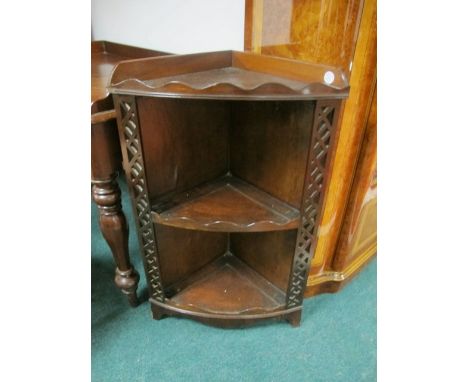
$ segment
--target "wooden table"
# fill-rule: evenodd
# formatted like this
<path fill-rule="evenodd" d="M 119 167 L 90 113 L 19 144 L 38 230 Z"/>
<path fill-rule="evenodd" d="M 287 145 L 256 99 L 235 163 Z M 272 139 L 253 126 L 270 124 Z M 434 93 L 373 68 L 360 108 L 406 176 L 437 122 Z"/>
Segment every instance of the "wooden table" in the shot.
<path fill-rule="evenodd" d="M 91 136 L 92 192 L 93 198 L 99 210 L 99 221 L 101 231 L 110 248 L 116 264 L 115 281 L 117 287 L 127 296 L 131 306 L 136 306 L 138 302 L 136 292 L 139 279 L 139 275 L 130 262 L 128 247 L 128 225 L 121 208 L 121 192 L 116 180 L 117 175 L 121 169 L 122 159 L 113 103 L 106 87 L 115 65 L 121 61 L 130 59 L 159 56 L 167 53 L 139 48 L 105 41 L 96 41 L 91 43 L 91 71 L 92 75 L 91 110 Z"/>

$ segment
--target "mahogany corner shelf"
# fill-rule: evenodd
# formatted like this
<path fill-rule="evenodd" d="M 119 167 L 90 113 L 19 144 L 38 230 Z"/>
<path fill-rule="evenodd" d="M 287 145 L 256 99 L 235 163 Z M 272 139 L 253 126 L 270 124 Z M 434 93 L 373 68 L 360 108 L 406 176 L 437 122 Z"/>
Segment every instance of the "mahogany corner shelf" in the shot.
<path fill-rule="evenodd" d="M 298 210 L 245 182 L 230 175 L 227 175 L 208 183 L 194 188 L 188 191 L 184 191 L 168 199 L 164 198 L 153 205 L 152 212 L 154 222 L 176 227 L 209 231 L 236 232 L 258 232 L 293 229 L 298 227 L 299 212 Z"/>
<path fill-rule="evenodd" d="M 285 319 L 295 326 L 299 325 L 308 272 L 315 247 L 317 226 L 320 220 L 341 100 L 347 96 L 349 89 L 346 77 L 336 68 L 240 52 L 228 51 L 124 61 L 114 69 L 109 90 L 114 96 L 125 170 L 131 193 L 154 319 L 168 314 L 189 317 L 210 324 L 225 327 L 241 326 L 267 319 Z"/>

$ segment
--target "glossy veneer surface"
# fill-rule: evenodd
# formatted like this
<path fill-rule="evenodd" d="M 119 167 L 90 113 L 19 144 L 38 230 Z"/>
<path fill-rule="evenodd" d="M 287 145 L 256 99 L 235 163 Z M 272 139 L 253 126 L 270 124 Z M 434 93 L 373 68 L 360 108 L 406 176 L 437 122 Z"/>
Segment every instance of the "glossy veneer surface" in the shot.
<path fill-rule="evenodd" d="M 304 61 L 318 62 L 342 68 L 346 73 L 350 74 L 359 28 L 364 0 L 346 1 L 298 0 L 246 0 L 245 49 L 265 55 L 292 58 Z"/>
<path fill-rule="evenodd" d="M 377 59 L 377 23 L 376 19 L 377 11 L 377 5 L 375 0 L 368 0 L 364 2 L 358 37 L 353 58 L 353 67 L 350 78 L 352 86 L 349 99 L 344 103 L 340 134 L 337 144 L 336 155 L 330 177 L 330 189 L 324 207 L 324 218 L 321 225 L 317 249 L 317 255 L 313 264 L 319 273 L 333 268 L 333 263 L 339 255 L 336 251 L 342 230 L 342 224 L 346 218 L 347 208 L 351 195 L 359 158 L 362 149 L 365 132 L 369 117 L 377 79 L 376 63 Z M 357 262 L 347 264 L 347 269 L 340 275 L 347 278 L 354 273 L 376 253 L 376 240 L 374 240 L 358 255 L 361 259 Z M 376 234 L 377 226 L 370 221 L 369 229 Z"/>
<path fill-rule="evenodd" d="M 376 250 L 377 234 L 376 230 L 377 222 L 377 170 L 376 168 L 377 160 L 377 92 L 375 89 L 366 129 L 364 133 L 361 152 L 357 163 L 356 172 L 342 229 L 339 240 L 337 244 L 336 254 L 333 265 L 336 269 L 343 270 L 350 264 L 358 260 L 360 256 L 371 248 L 374 252 Z"/>
<path fill-rule="evenodd" d="M 259 54 L 298 59 L 305 62 L 318 62 L 338 67 L 350 76 L 351 91 L 344 107 L 336 152 L 333 162 L 330 185 L 325 202 L 323 218 L 320 224 L 317 246 L 308 283 L 308 295 L 329 291 L 336 291 L 345 279 L 356 273 L 376 251 L 376 225 L 373 221 L 376 213 L 375 205 L 368 204 L 360 220 L 346 216 L 351 210 L 348 206 L 348 202 L 355 205 L 360 201 L 354 201 L 353 185 L 361 182 L 354 179 L 368 117 L 376 80 L 376 0 L 340 1 L 294 0 L 246 0 L 245 29 L 245 49 Z M 350 219 L 361 226 L 353 231 L 357 237 L 351 237 L 348 228 L 342 228 Z M 354 243 L 347 251 L 341 243 L 349 240 Z"/>

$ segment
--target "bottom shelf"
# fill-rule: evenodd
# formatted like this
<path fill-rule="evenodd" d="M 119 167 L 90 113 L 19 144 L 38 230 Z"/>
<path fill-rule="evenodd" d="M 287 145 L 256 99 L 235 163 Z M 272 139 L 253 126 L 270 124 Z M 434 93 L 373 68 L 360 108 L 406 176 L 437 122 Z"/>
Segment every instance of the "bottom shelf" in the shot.
<path fill-rule="evenodd" d="M 168 288 L 167 293 L 170 297 L 166 300 L 166 304 L 180 310 L 217 316 L 222 315 L 231 316 L 250 315 L 260 315 L 285 310 L 285 293 L 267 280 L 235 256 L 228 252 L 187 279 Z"/>

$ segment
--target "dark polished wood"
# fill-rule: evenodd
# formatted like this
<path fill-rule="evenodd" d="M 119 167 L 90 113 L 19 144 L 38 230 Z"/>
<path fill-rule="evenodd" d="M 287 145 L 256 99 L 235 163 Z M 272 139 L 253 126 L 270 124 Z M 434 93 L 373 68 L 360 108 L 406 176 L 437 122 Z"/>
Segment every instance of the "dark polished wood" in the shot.
<path fill-rule="evenodd" d="M 116 179 L 121 167 L 122 158 L 121 154 L 113 102 L 107 90 L 108 80 L 116 64 L 123 60 L 133 58 L 157 56 L 165 53 L 103 41 L 96 41 L 91 43 L 91 146 L 92 194 L 99 211 L 99 222 L 102 233 L 111 250 L 116 265 L 115 276 L 115 284 L 127 296 L 131 306 L 136 306 L 138 302 L 136 292 L 139 279 L 139 275 L 130 262 L 128 247 L 128 225 L 121 208 L 121 192 Z"/>
<path fill-rule="evenodd" d="M 227 251 L 229 238 L 227 234 L 222 232 L 213 232 L 194 230 L 189 230 L 162 225 L 154 223 L 155 233 L 158 239 L 159 261 L 162 283 L 168 287 L 188 278 L 195 272 L 204 267 L 218 257 L 223 255 Z"/>
<path fill-rule="evenodd" d="M 123 62 L 114 70 L 109 90 L 114 93 L 177 98 L 207 99 L 278 100 L 306 100 L 328 98 L 346 98 L 349 91 L 349 84 L 343 71 L 330 66 L 304 63 L 297 61 L 256 55 L 243 52 L 224 51 L 218 52 L 150 58 L 145 60 L 136 60 Z M 153 66 L 158 68 L 153 71 L 148 70 Z"/>
<path fill-rule="evenodd" d="M 168 290 L 175 292 L 170 302 L 174 305 L 181 308 L 208 313 L 224 315 L 231 315 L 263 313 L 274 311 L 280 308 L 284 308 L 285 293 L 260 275 L 232 254 L 227 252 L 212 263 L 195 273 L 187 279 L 182 281 L 182 285 L 171 285 Z"/>
<path fill-rule="evenodd" d="M 286 293 L 288 289 L 289 274 L 283 270 L 291 268 L 291 254 L 294 253 L 297 234 L 297 229 L 284 231 L 258 232 L 247 234 L 249 235 L 234 233 L 230 235 L 230 247 L 232 252 L 245 263 L 255 270 L 265 278 L 269 280 Z"/>
<path fill-rule="evenodd" d="M 237 52 L 214 52 L 203 54 L 161 57 L 123 62 L 118 65 L 112 76 L 110 90 L 114 95 L 124 166 L 132 199 L 154 318 L 159 319 L 166 315 L 180 315 L 223 327 L 245 326 L 266 319 L 284 319 L 294 326 L 299 325 L 306 283 L 317 240 L 317 227 L 323 211 L 324 191 L 327 187 L 331 154 L 335 148 L 335 138 L 341 103 L 349 91 L 346 76 L 334 68 Z"/>
<path fill-rule="evenodd" d="M 91 46 L 91 105 L 94 109 L 92 113 L 99 111 L 96 108 L 103 110 L 109 110 L 113 109 L 112 102 L 107 88 L 110 77 L 116 65 L 122 61 L 138 58 L 153 57 L 171 54 L 165 52 L 152 50 L 106 41 L 92 41 Z M 108 100 L 107 106 L 101 106 L 103 100 Z"/>
<path fill-rule="evenodd" d="M 128 226 L 125 217 L 121 211 L 120 192 L 115 176 L 107 180 L 93 181 L 93 186 L 92 190 L 93 198 L 99 210 L 99 222 L 102 233 L 111 250 L 116 264 L 115 277 L 115 283 L 122 292 L 127 295 L 131 306 L 138 306 L 136 291 L 139 279 L 139 275 L 130 262 L 128 251 Z"/>
<path fill-rule="evenodd" d="M 179 309 L 167 304 L 163 305 L 157 301 L 150 300 L 153 317 L 155 320 L 159 320 L 166 316 L 183 317 L 192 319 L 208 325 L 223 328 L 239 328 L 246 327 L 267 321 L 277 321 L 284 320 L 288 322 L 294 327 L 300 326 L 300 324 L 302 309 L 298 308 L 277 311 L 266 314 L 242 315 L 236 315 L 235 317 L 222 315 L 204 314 L 199 313 L 195 314 L 190 310 Z"/>
<path fill-rule="evenodd" d="M 149 168 L 158 168 L 157 174 L 149 174 L 147 181 L 148 190 L 153 199 L 157 199 L 167 194 L 178 193 L 195 187 L 202 183 L 210 181 L 223 175 L 227 172 L 228 160 L 228 126 L 225 121 L 230 118 L 230 109 L 228 104 L 222 101 L 212 102 L 201 100 L 172 99 L 145 97 L 137 97 L 136 102 L 140 112 L 141 138 L 145 143 L 144 160 Z M 174 150 L 173 145 L 177 141 L 178 150 Z M 154 121 L 158 121 L 156 129 Z"/>
<path fill-rule="evenodd" d="M 190 229 L 229 232 L 246 232 L 286 230 L 298 227 L 299 211 L 244 181 L 230 175 L 226 175 L 218 179 L 195 188 L 157 202 L 153 206 L 153 219 L 155 223 Z"/>
<path fill-rule="evenodd" d="M 232 124 L 240 127 L 231 129 L 230 140 L 231 149 L 230 164 L 232 173 L 296 208 L 300 208 L 309 147 L 310 125 L 314 115 L 314 102 L 310 101 L 300 102 L 238 102 L 234 104 L 236 112 L 232 114 Z"/>

